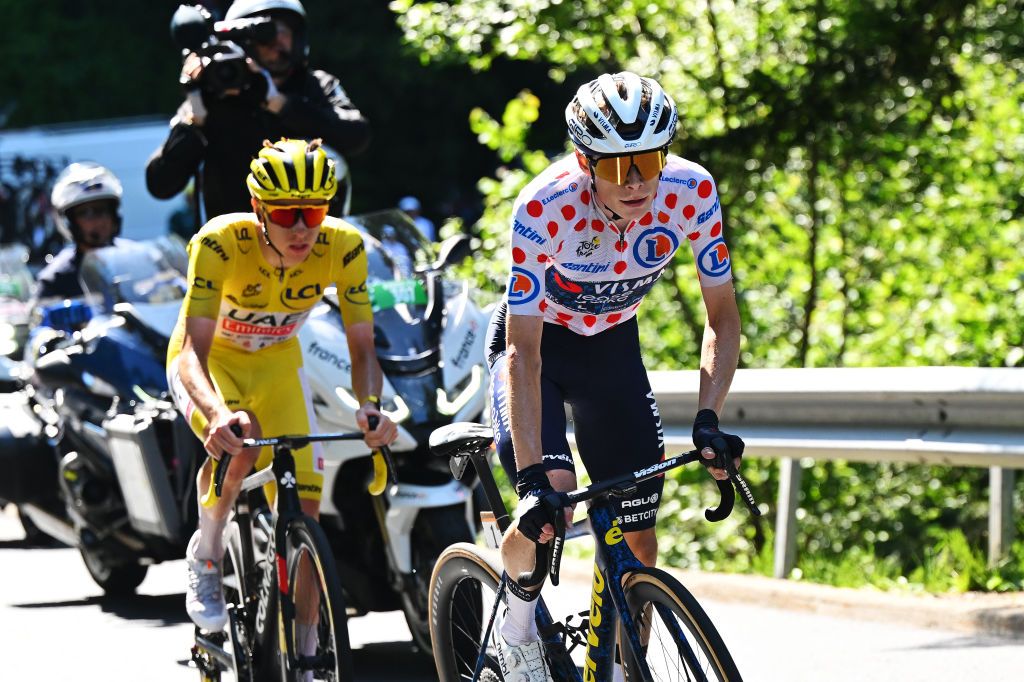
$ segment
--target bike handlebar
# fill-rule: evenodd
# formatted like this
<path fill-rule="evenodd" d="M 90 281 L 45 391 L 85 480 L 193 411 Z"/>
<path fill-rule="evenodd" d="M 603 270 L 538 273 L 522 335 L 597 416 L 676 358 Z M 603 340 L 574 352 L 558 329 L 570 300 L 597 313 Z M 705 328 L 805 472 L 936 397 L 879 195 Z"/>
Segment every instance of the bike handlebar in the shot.
<path fill-rule="evenodd" d="M 546 577 L 550 577 L 552 584 L 557 585 L 559 580 L 560 564 L 566 527 L 564 509 L 581 502 L 585 502 L 602 495 L 624 496 L 634 492 L 638 483 L 661 474 L 666 471 L 698 460 L 707 467 L 720 466 L 726 470 L 729 479 L 716 481 L 721 497 L 718 506 L 705 509 L 705 518 L 711 522 L 718 522 L 728 517 L 734 508 L 735 494 L 737 489 L 752 515 L 761 516 L 749 486 L 737 470 L 731 456 L 708 459 L 701 456 L 696 449 L 619 478 L 596 483 L 568 493 L 552 492 L 541 498 L 539 503 L 548 509 L 550 517 L 554 519 L 555 537 L 548 543 L 535 543 L 535 564 L 531 571 L 520 573 L 515 581 L 524 587 L 532 587 L 540 584 Z M 717 447 L 725 446 L 724 442 L 713 444 Z"/>
<path fill-rule="evenodd" d="M 360 432 L 342 432 L 334 433 L 295 435 L 288 435 L 257 439 L 249 438 L 243 439 L 243 448 L 274 446 L 282 446 L 292 450 L 299 449 L 313 442 L 356 440 L 361 440 L 366 436 Z M 211 486 L 214 493 L 211 497 L 209 489 L 203 500 L 204 506 L 212 506 L 222 495 L 224 480 L 232 459 L 232 455 L 224 452 L 219 460 L 214 460 L 214 469 Z M 231 424 L 231 431 L 238 437 L 242 438 L 242 428 L 237 424 Z M 387 458 L 390 465 L 390 452 Z M 375 428 L 375 424 L 371 424 L 371 428 Z"/>

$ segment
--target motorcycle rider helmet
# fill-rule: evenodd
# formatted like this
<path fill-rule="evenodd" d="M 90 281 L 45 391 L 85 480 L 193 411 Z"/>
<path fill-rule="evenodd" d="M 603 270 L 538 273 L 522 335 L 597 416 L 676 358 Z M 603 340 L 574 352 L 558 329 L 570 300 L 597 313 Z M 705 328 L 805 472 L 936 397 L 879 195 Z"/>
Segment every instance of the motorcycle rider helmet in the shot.
<path fill-rule="evenodd" d="M 564 112 L 570 138 L 579 151 L 590 158 L 666 148 L 675 137 L 678 114 L 674 102 L 657 81 L 625 71 L 614 75 L 604 74 L 580 87 Z"/>
<path fill-rule="evenodd" d="M 328 204 L 338 189 L 334 162 L 323 149 L 319 138 L 309 142 L 304 140 L 283 138 L 274 144 L 266 140 L 257 157 L 250 164 L 251 171 L 246 182 L 251 195 L 261 201 L 278 201 L 292 199 L 318 199 Z"/>
<path fill-rule="evenodd" d="M 225 20 L 229 21 L 239 19 L 263 16 L 282 20 L 291 28 L 293 35 L 293 41 L 291 53 L 289 57 L 289 70 L 305 65 L 308 58 L 309 47 L 306 35 L 306 27 L 307 17 L 305 9 L 299 0 L 235 0 L 228 9 L 225 15 Z"/>
<path fill-rule="evenodd" d="M 87 203 L 106 200 L 113 203 L 114 227 L 111 237 L 111 241 L 121 233 L 122 218 L 119 211 L 123 190 L 121 182 L 109 169 L 94 162 L 77 162 L 70 165 L 57 176 L 51 194 L 51 204 L 54 211 L 56 228 L 67 241 L 78 243 L 82 237 L 79 228 L 68 213 L 71 208 Z"/>

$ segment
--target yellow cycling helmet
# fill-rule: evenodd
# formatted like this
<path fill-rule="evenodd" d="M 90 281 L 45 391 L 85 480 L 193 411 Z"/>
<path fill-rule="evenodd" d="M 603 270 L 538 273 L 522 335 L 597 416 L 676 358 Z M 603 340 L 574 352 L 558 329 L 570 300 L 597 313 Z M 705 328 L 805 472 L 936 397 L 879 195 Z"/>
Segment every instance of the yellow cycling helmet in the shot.
<path fill-rule="evenodd" d="M 275 201 L 293 199 L 315 199 L 329 202 L 337 190 L 334 162 L 321 147 L 321 140 L 317 139 L 310 142 L 304 140 L 284 138 L 273 144 L 266 140 L 257 158 L 252 161 L 246 183 L 251 195 L 260 201 Z"/>

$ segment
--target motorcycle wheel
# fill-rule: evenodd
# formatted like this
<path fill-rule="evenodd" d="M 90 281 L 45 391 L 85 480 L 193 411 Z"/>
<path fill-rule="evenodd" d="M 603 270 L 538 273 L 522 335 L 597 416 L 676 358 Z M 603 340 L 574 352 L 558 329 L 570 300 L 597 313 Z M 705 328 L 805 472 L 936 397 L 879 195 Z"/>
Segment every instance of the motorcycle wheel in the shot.
<path fill-rule="evenodd" d="M 115 564 L 93 551 L 80 547 L 79 549 L 88 572 L 96 584 L 103 589 L 107 596 L 123 596 L 133 594 L 135 589 L 143 582 L 149 566 L 131 563 L 123 563 Z"/>
<path fill-rule="evenodd" d="M 412 531 L 412 551 L 413 573 L 410 590 L 404 591 L 401 596 L 402 609 L 415 643 L 421 653 L 432 656 L 429 615 L 429 601 L 430 579 L 436 560 L 448 546 L 461 542 L 473 542 L 474 538 L 467 524 L 465 508 L 462 504 L 453 506 L 424 509 L 418 515 Z"/>

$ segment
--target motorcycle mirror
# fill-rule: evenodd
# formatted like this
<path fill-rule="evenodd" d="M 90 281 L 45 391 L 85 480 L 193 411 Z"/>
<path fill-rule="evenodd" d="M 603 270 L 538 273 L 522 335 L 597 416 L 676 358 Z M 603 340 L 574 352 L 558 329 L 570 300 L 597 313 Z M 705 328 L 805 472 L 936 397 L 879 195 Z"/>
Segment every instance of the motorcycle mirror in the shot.
<path fill-rule="evenodd" d="M 437 260 L 432 267 L 436 270 L 440 270 L 460 262 L 471 255 L 470 238 L 464 234 L 458 234 L 445 239 L 440 246 L 439 255 Z"/>

